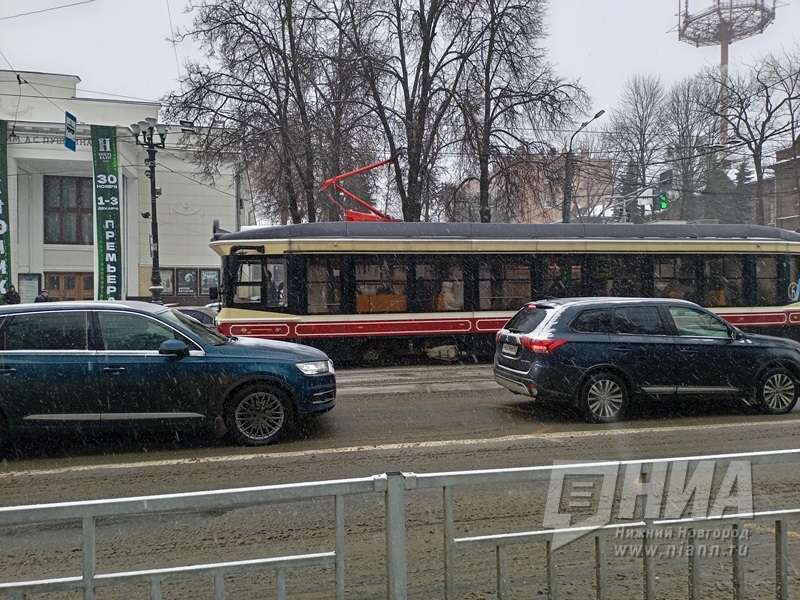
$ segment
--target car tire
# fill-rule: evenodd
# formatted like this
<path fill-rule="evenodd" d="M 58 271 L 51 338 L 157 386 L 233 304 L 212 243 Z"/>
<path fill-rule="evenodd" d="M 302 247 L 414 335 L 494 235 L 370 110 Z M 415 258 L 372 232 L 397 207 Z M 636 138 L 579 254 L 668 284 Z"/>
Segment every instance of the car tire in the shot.
<path fill-rule="evenodd" d="M 783 367 L 776 367 L 768 369 L 760 378 L 756 392 L 757 406 L 760 411 L 767 414 L 784 414 L 790 412 L 797 403 L 800 390 L 800 383 L 795 375 L 789 370 Z"/>
<path fill-rule="evenodd" d="M 242 445 L 257 446 L 269 444 L 280 440 L 290 431 L 294 424 L 294 413 L 291 402 L 285 392 L 274 386 L 259 383 L 247 386 L 236 392 L 226 405 L 225 414 L 226 425 L 235 442 Z"/>
<path fill-rule="evenodd" d="M 629 392 L 626 384 L 622 378 L 608 371 L 595 371 L 588 376 L 581 389 L 579 399 L 579 405 L 587 421 L 595 423 L 610 423 L 620 421 L 624 416 L 629 406 Z"/>

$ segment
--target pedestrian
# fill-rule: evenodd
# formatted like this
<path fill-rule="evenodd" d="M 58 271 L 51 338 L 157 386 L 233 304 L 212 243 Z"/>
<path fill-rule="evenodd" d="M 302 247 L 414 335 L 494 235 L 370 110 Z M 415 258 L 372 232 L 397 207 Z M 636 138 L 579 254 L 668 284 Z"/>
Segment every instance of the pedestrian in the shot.
<path fill-rule="evenodd" d="M 38 303 L 43 302 L 48 302 L 49 300 L 49 295 L 48 290 L 44 289 L 42 289 L 39 294 L 35 299 L 34 302 Z"/>
<path fill-rule="evenodd" d="M 21 304 L 21 299 L 19 293 L 16 291 L 15 286 L 11 285 L 9 289 L 4 298 L 5 304 Z"/>

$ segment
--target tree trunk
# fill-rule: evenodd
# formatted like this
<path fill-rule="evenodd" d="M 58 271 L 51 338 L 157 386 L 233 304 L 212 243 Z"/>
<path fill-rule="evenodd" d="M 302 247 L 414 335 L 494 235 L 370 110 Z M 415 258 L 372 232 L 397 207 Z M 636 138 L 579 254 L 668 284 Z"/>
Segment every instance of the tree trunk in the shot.
<path fill-rule="evenodd" d="M 760 154 L 754 152 L 754 168 L 756 177 L 755 196 L 754 202 L 756 211 L 756 223 L 762 225 L 766 224 L 765 219 L 765 210 L 763 188 L 763 168 Z"/>

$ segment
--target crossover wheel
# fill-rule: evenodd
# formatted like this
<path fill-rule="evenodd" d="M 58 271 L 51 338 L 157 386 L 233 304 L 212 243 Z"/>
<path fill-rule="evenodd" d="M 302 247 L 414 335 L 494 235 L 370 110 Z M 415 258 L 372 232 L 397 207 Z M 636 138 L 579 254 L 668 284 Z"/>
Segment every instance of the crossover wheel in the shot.
<path fill-rule="evenodd" d="M 628 391 L 625 382 L 617 376 L 611 373 L 603 371 L 590 374 L 581 391 L 580 404 L 586 419 L 591 422 L 601 423 L 616 422 L 624 416 L 628 406 Z"/>
<path fill-rule="evenodd" d="M 787 368 L 777 367 L 768 370 L 760 379 L 757 394 L 758 406 L 761 411 L 770 414 L 782 414 L 790 412 L 797 402 L 800 389 L 797 379 Z"/>
<path fill-rule="evenodd" d="M 248 445 L 265 445 L 280 439 L 290 428 L 293 423 L 293 413 L 291 404 L 286 396 L 281 390 L 265 384 L 250 385 L 236 393 L 226 407 L 226 425 L 237 443 Z"/>

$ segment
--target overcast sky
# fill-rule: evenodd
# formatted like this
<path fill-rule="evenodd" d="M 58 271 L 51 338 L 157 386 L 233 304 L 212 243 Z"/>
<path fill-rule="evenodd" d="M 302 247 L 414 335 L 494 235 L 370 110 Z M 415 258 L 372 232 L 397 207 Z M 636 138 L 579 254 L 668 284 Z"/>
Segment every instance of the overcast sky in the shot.
<path fill-rule="evenodd" d="M 16 69 L 75 74 L 83 80 L 79 88 L 155 100 L 176 87 L 179 65 L 187 59 L 201 57 L 196 48 L 187 43 L 177 46 L 178 63 L 171 43 L 168 5 L 176 28 L 189 26 L 190 18 L 183 11 L 185 0 L 100 0 L 64 9 L 14 18 L 6 18 L 16 14 L 71 3 L 79 0 L 0 0 L 0 49 Z M 580 79 L 592 97 L 594 110 L 612 108 L 627 77 L 637 72 L 658 74 L 668 84 L 719 60 L 719 48 L 696 48 L 677 40 L 677 0 L 551 0 L 548 18 L 549 35 L 546 44 L 561 76 Z M 800 0 L 781 0 L 776 21 L 764 34 L 733 44 L 731 48 L 731 65 L 745 63 L 764 53 L 794 46 L 800 43 Z M 710 4 L 715 0 L 690 0 L 690 10 Z"/>

